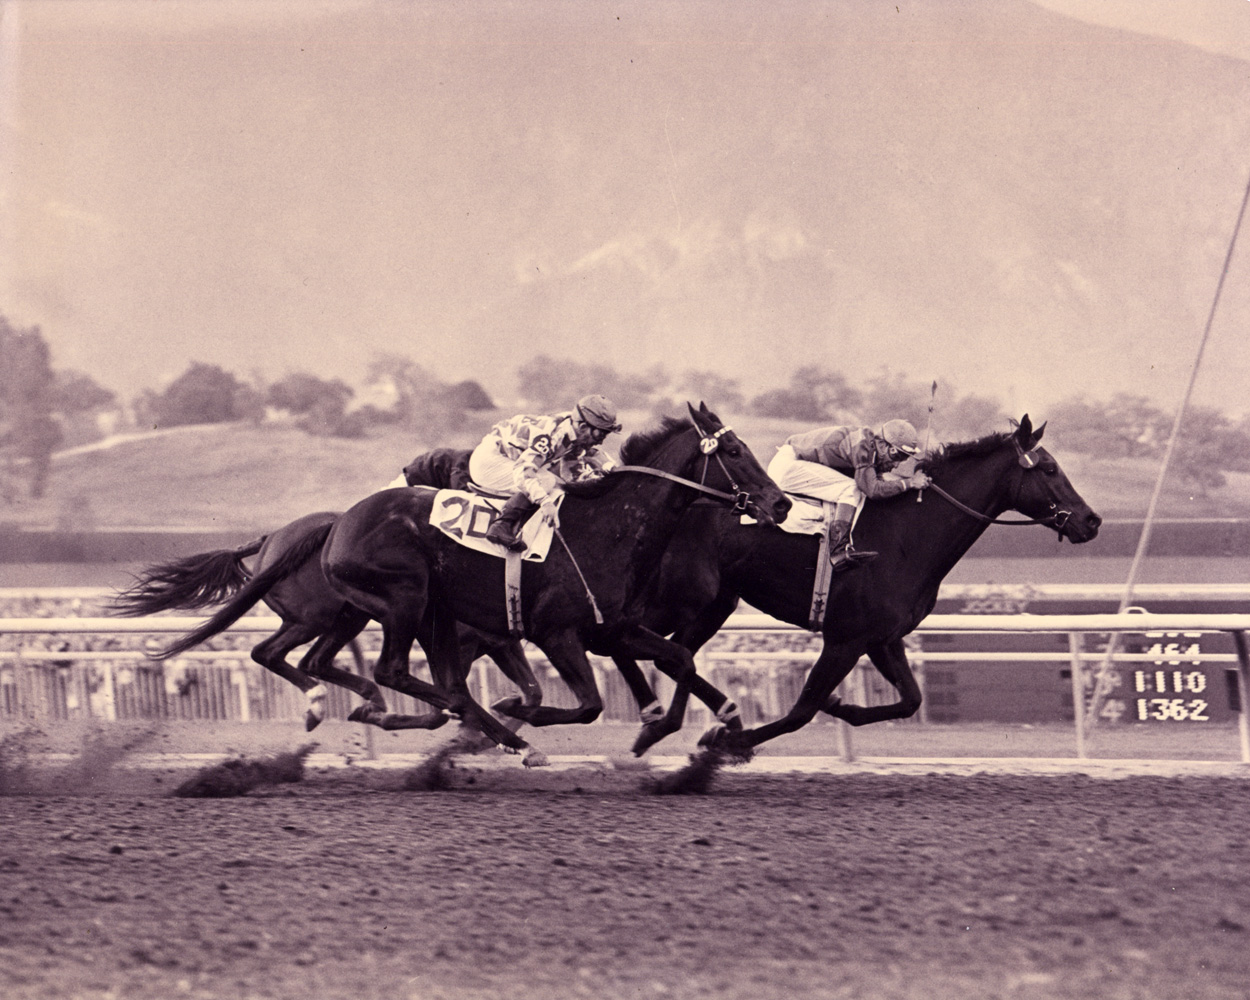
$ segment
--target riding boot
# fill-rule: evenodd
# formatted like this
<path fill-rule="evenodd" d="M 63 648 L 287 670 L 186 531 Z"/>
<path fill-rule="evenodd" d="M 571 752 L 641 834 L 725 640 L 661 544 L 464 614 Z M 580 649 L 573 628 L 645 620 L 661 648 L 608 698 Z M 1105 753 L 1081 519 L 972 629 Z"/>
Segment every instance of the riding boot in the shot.
<path fill-rule="evenodd" d="M 828 530 L 830 559 L 834 573 L 838 573 L 854 569 L 876 558 L 878 553 L 874 551 L 860 551 L 853 548 L 850 543 L 850 531 L 854 510 L 853 506 L 839 504 L 835 519 L 830 522 Z"/>
<path fill-rule="evenodd" d="M 516 493 L 507 501 L 496 519 L 491 524 L 486 533 L 486 539 L 502 545 L 510 551 L 517 552 L 524 550 L 525 544 L 518 536 L 526 519 L 539 508 L 523 493 Z"/>

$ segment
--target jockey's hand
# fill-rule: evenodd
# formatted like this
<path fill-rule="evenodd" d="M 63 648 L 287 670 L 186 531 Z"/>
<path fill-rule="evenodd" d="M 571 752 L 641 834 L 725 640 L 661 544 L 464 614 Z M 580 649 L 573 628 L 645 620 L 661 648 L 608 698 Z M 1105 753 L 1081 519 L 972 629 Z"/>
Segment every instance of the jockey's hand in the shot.
<path fill-rule="evenodd" d="M 927 488 L 932 482 L 930 478 L 923 472 L 916 472 L 907 480 L 909 489 L 921 490 Z"/>
<path fill-rule="evenodd" d="M 555 500 L 546 500 L 540 506 L 540 515 L 546 523 L 553 525 L 558 525 L 558 510 Z"/>

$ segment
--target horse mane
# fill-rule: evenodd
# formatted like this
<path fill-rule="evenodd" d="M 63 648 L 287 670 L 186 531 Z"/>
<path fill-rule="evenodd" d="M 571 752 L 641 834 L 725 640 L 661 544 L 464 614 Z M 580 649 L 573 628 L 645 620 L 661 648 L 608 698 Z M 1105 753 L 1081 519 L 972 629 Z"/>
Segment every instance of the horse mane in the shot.
<path fill-rule="evenodd" d="M 917 463 L 918 468 L 931 476 L 940 474 L 946 466 L 957 460 L 970 457 L 981 457 L 989 454 L 1000 448 L 1010 436 L 1009 432 L 992 433 L 973 441 L 944 444 L 938 452 L 928 455 Z"/>
<path fill-rule="evenodd" d="M 693 424 L 689 418 L 663 417 L 659 428 L 632 433 L 620 448 L 619 456 L 621 465 L 642 465 L 676 435 L 691 428 Z M 587 499 L 597 499 L 607 490 L 620 484 L 623 478 L 609 475 L 596 480 L 568 483 L 563 490 L 569 495 Z"/>
<path fill-rule="evenodd" d="M 655 429 L 631 434 L 620 449 L 620 464 L 631 465 L 642 464 L 645 459 L 651 456 L 673 437 L 694 426 L 690 419 L 667 416 L 663 418 L 659 427 Z"/>

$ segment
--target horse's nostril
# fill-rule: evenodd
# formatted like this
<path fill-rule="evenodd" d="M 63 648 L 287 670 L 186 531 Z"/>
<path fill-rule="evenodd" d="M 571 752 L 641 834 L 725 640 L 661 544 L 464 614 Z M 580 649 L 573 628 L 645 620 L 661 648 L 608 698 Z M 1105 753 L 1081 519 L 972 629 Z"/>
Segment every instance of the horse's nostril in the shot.
<path fill-rule="evenodd" d="M 1092 513 L 1087 518 L 1088 525 L 1093 528 L 1099 528 L 1102 523 L 1101 517 L 1096 514 Z"/>

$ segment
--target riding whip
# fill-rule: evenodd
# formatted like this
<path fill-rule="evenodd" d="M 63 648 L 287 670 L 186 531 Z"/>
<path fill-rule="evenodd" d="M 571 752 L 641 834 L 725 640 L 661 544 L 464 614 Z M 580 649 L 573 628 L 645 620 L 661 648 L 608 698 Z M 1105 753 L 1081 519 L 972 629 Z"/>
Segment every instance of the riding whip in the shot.
<path fill-rule="evenodd" d="M 937 384 L 938 384 L 936 379 L 932 381 L 930 399 L 928 404 L 926 428 L 924 445 L 922 453 L 927 454 L 929 449 L 931 432 L 932 421 Z M 920 489 L 917 495 L 917 504 L 923 501 L 923 489 Z"/>

